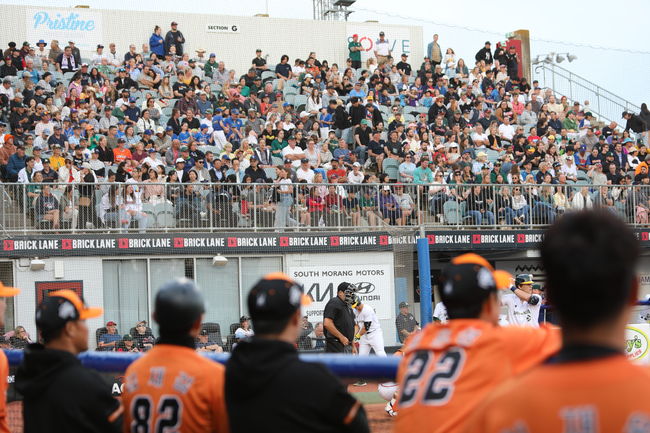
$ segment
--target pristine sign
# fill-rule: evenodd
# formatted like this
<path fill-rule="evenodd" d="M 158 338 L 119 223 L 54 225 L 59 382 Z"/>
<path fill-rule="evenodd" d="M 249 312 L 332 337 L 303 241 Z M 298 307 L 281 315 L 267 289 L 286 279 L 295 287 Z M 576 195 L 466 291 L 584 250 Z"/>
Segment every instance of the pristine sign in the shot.
<path fill-rule="evenodd" d="M 67 46 L 69 40 L 75 42 L 75 46 L 83 51 L 94 51 L 97 44 L 102 43 L 102 15 L 98 12 L 92 12 L 84 8 L 62 9 L 38 8 L 29 8 L 26 12 L 26 39 L 32 43 L 41 39 L 45 40 L 49 44 L 51 40 L 58 40 L 61 47 Z"/>

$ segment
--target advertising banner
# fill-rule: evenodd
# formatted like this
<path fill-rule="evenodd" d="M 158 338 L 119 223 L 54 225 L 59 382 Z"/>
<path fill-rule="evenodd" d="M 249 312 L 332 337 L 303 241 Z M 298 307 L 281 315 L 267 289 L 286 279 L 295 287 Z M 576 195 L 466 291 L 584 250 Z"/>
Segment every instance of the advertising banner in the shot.
<path fill-rule="evenodd" d="M 79 50 L 94 52 L 97 45 L 102 42 L 103 35 L 102 26 L 102 13 L 82 8 L 76 8 L 72 10 L 60 10 L 48 8 L 29 8 L 26 12 L 26 31 L 27 39 L 33 46 L 39 39 L 44 39 L 48 44 L 48 49 L 51 40 L 58 40 L 61 47 L 68 45 L 68 41 L 73 41 Z"/>
<path fill-rule="evenodd" d="M 374 53 L 375 47 L 375 42 L 379 37 L 376 23 L 367 24 L 361 23 L 348 23 L 346 27 L 346 34 L 348 43 L 352 41 L 352 35 L 357 34 L 363 49 L 361 52 L 361 59 L 364 68 L 367 59 L 371 57 L 375 57 Z M 402 53 L 411 54 L 411 46 L 410 33 L 408 28 L 392 28 L 385 30 L 385 37 L 388 41 L 392 56 L 396 65 L 399 61 Z M 417 66 L 412 64 L 413 67 Z"/>
<path fill-rule="evenodd" d="M 647 365 L 650 364 L 650 358 L 648 352 L 650 342 L 649 338 L 650 334 L 650 324 L 631 324 L 626 327 L 625 336 L 625 353 L 628 359 L 636 363 Z"/>
<path fill-rule="evenodd" d="M 304 252 L 323 252 L 372 251 L 391 251 L 395 245 L 415 245 L 418 237 L 414 235 L 394 235 L 376 231 L 372 232 L 298 233 L 291 232 L 279 233 L 256 233 L 250 232 L 206 233 L 94 234 L 74 234 L 19 236 L 3 239 L 0 245 L 0 258 L 18 258 L 25 257 L 126 255 L 143 254 L 153 255 L 188 254 L 236 254 L 240 253 L 269 254 Z M 431 251 L 462 251 L 535 249 L 543 237 L 543 230 L 514 230 L 508 231 L 478 230 L 456 231 L 451 229 L 425 232 Z M 650 245 L 650 231 L 637 229 L 636 233 L 642 246 Z"/>
<path fill-rule="evenodd" d="M 379 319 L 389 319 L 394 316 L 392 298 L 394 282 L 393 277 L 393 264 L 384 263 L 376 264 L 365 259 L 364 254 L 360 252 L 359 257 L 354 257 L 354 262 L 343 265 L 324 265 L 314 266 L 290 265 L 287 270 L 289 275 L 304 285 L 305 292 L 313 298 L 312 304 L 304 308 L 305 314 L 309 317 L 313 317 L 322 320 L 324 308 L 328 301 L 337 294 L 337 288 L 340 283 L 347 282 L 354 284 L 357 288 L 357 292 L 363 302 L 373 307 Z"/>

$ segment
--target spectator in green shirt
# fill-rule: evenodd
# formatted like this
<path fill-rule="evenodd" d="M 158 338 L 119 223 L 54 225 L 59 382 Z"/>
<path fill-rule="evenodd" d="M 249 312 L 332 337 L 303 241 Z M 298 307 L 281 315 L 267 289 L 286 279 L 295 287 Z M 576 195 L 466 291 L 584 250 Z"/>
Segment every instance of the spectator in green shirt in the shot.
<path fill-rule="evenodd" d="M 569 111 L 566 118 L 564 119 L 563 124 L 563 128 L 564 128 L 569 132 L 576 132 L 578 129 L 578 127 L 576 119 L 575 114 L 573 111 Z"/>
<path fill-rule="evenodd" d="M 352 37 L 352 41 L 348 44 L 349 53 L 349 57 L 351 61 L 351 67 L 355 69 L 361 68 L 361 56 L 362 46 L 358 39 L 358 34 L 354 34 Z"/>
<path fill-rule="evenodd" d="M 216 55 L 215 53 L 211 53 L 209 57 L 209 59 L 204 66 L 204 72 L 205 76 L 212 78 L 213 78 L 213 74 L 214 72 L 218 67 L 218 63 L 216 60 Z"/>

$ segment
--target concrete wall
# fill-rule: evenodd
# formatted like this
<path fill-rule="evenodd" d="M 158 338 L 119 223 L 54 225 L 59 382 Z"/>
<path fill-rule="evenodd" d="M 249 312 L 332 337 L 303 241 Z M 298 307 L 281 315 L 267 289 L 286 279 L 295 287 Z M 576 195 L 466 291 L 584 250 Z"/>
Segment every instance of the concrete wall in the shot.
<path fill-rule="evenodd" d="M 31 6 L 0 5 L 0 16 L 8 18 L 0 28 L 0 40 L 4 45 L 9 41 L 15 41 L 19 48 L 25 39 L 33 44 L 41 37 L 49 43 L 52 38 L 58 39 L 60 44 L 67 44 L 68 39 L 73 39 L 82 51 L 82 57 L 90 57 L 91 51 L 100 42 L 107 47 L 110 42 L 116 43 L 118 54 L 127 53 L 129 44 L 134 43 L 139 51 L 142 44 L 148 42 L 155 25 L 159 25 L 163 30 L 163 38 L 172 20 L 177 22 L 186 39 L 185 50 L 195 56 L 194 50 L 201 48 L 216 53 L 217 59 L 225 62 L 227 68 L 234 68 L 240 75 L 248 68 L 257 48 L 269 55 L 268 64 L 277 64 L 282 54 L 288 54 L 292 62 L 297 57 L 305 59 L 311 51 L 316 51 L 318 59 L 343 64 L 348 55 L 346 38 L 354 32 L 374 40 L 382 29 L 391 41 L 395 34 L 399 46 L 394 50 L 409 49 L 413 59 L 421 59 L 423 55 L 422 27 L 416 26 L 404 26 L 373 23 L 355 23 L 269 18 L 158 12 L 65 8 L 54 8 Z M 94 22 L 84 30 L 48 30 L 44 24 L 39 24 L 45 17 L 65 23 L 72 13 L 76 22 Z M 220 33 L 206 31 L 208 25 L 217 25 L 231 29 L 235 25 L 237 30 Z"/>

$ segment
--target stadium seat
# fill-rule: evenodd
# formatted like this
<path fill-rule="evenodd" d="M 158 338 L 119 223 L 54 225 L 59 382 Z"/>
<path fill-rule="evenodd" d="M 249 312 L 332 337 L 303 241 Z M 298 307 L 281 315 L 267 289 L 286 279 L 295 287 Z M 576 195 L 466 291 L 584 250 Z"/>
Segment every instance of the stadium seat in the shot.
<path fill-rule="evenodd" d="M 170 203 L 161 203 L 154 206 L 156 222 L 157 227 L 162 228 L 172 228 L 176 227 L 176 221 L 174 213 L 174 206 Z"/>
<path fill-rule="evenodd" d="M 488 161 L 492 163 L 493 163 L 497 161 L 499 157 L 499 152 L 492 149 L 488 149 L 486 150 Z"/>
<path fill-rule="evenodd" d="M 263 169 L 268 179 L 275 180 L 277 176 L 276 169 L 272 167 L 268 167 Z"/>
<path fill-rule="evenodd" d="M 264 71 L 263 73 L 262 71 L 261 78 L 263 82 L 265 82 L 269 80 L 275 79 L 276 75 L 275 72 L 271 71 Z"/>
<path fill-rule="evenodd" d="M 272 164 L 275 166 L 279 166 L 283 165 L 283 159 L 278 157 L 272 156 Z"/>
<path fill-rule="evenodd" d="M 461 220 L 461 215 L 459 206 L 457 201 L 453 200 L 447 200 L 443 205 L 443 212 L 446 224 L 458 224 Z"/>
<path fill-rule="evenodd" d="M 399 164 L 397 160 L 390 158 L 385 158 L 382 164 L 382 168 L 384 173 L 388 175 L 389 178 L 393 181 L 397 181 L 399 176 L 399 172 L 398 168 Z"/>
<path fill-rule="evenodd" d="M 206 330 L 208 333 L 208 340 L 216 342 L 223 346 L 223 341 L 221 333 L 220 326 L 218 323 L 210 322 L 204 322 L 201 327 L 201 330 Z"/>
<path fill-rule="evenodd" d="M 294 104 L 295 107 L 297 112 L 304 110 L 304 108 L 307 102 L 307 95 L 297 95 L 299 94 L 295 95 Z"/>

